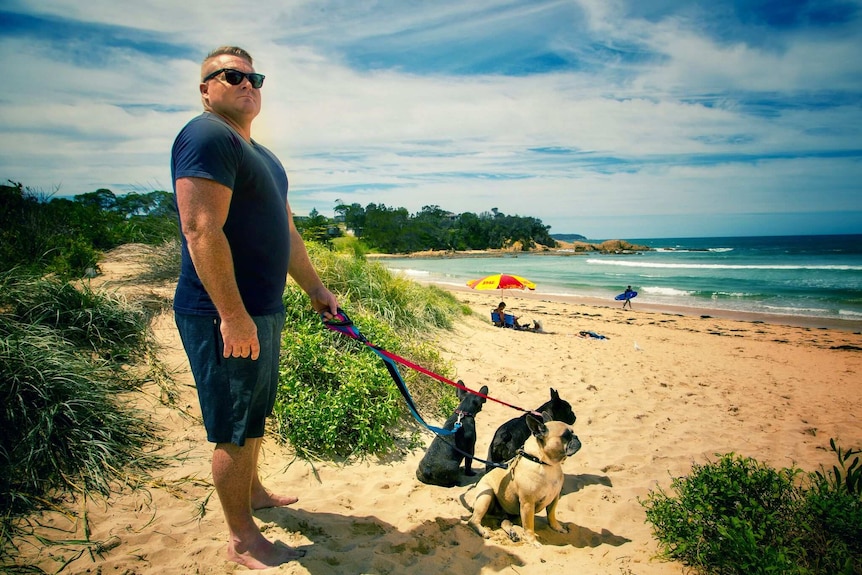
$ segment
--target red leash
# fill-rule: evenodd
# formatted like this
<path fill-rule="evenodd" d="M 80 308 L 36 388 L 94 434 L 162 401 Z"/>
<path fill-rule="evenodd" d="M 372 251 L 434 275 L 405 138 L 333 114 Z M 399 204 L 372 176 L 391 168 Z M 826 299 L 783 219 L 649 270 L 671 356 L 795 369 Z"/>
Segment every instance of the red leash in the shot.
<path fill-rule="evenodd" d="M 435 379 L 439 381 L 475 395 L 525 413 L 532 414 L 541 418 L 541 414 L 533 410 L 529 410 L 513 405 L 471 389 L 461 384 L 429 370 L 402 357 L 382 349 L 378 348 L 380 353 L 401 364 Z"/>
<path fill-rule="evenodd" d="M 402 357 L 381 348 L 369 342 L 359 331 L 343 310 L 339 309 L 336 317 L 330 320 L 323 319 L 324 324 L 330 329 L 351 337 L 371 348 L 378 354 L 409 368 L 464 391 L 522 412 L 533 415 L 541 419 L 543 415 L 533 410 L 528 410 L 511 404 L 471 389 L 461 384 L 429 370 Z"/>

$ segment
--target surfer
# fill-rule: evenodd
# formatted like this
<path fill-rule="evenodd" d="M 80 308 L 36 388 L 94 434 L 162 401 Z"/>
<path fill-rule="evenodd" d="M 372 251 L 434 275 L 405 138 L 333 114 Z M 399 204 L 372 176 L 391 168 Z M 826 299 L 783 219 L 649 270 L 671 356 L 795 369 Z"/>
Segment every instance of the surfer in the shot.
<path fill-rule="evenodd" d="M 629 309 L 633 309 L 632 308 L 631 300 L 634 292 L 629 284 L 623 294 L 624 296 L 624 301 L 622 309 L 626 309 L 626 305 L 628 305 Z"/>

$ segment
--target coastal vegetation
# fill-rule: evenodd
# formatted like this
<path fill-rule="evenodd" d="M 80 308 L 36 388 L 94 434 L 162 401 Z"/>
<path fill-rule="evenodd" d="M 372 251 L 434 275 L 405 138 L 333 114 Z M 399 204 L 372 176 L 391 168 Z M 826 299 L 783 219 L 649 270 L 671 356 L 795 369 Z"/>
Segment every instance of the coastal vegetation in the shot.
<path fill-rule="evenodd" d="M 313 209 L 308 218 L 297 218 L 297 226 L 303 231 L 304 237 L 323 242 L 348 233 L 358 238 L 372 250 L 384 253 L 406 253 L 424 251 L 454 251 L 500 249 L 516 247 L 524 251 L 545 247 L 555 247 L 558 243 L 549 235 L 550 226 L 545 226 L 538 218 L 505 214 L 496 208 L 479 214 L 468 212 L 456 214 L 435 205 L 424 206 L 418 213 L 410 214 L 406 208 L 370 203 L 364 207 L 357 203 L 349 204 L 338 203 L 334 209 L 336 217 L 330 220 Z"/>
<path fill-rule="evenodd" d="M 0 271 L 0 395 L 3 399 L 0 419 L 0 523 L 0 565 L 4 565 L 14 552 L 16 536 L 30 531 L 32 514 L 49 510 L 67 510 L 74 498 L 106 497 L 119 485 L 136 486 L 140 476 L 164 463 L 157 454 L 159 429 L 149 414 L 133 406 L 133 393 L 141 390 L 145 383 L 154 381 L 170 391 L 169 376 L 155 355 L 156 348 L 149 331 L 149 316 L 145 309 L 114 295 L 96 292 L 85 285 L 75 286 L 63 280 L 15 270 Z"/>
<path fill-rule="evenodd" d="M 862 573 L 862 469 L 859 449 L 843 449 L 830 439 L 830 447 L 837 460 L 831 468 L 808 473 L 796 468 L 775 469 L 753 459 L 731 454 L 721 455 L 717 461 L 694 465 L 689 476 L 674 479 L 668 492 L 660 488 L 641 501 L 660 547 L 660 556 L 665 559 L 679 561 L 696 572 L 705 574 L 740 575 L 779 573 L 786 575 L 833 574 L 856 575 Z"/>
<path fill-rule="evenodd" d="M 409 447 L 419 445 L 421 427 L 412 418 L 385 364 L 370 348 L 362 343 L 327 329 L 307 304 L 307 296 L 291 281 L 284 294 L 288 326 L 283 335 L 282 365 L 275 414 L 277 436 L 306 458 L 339 458 L 387 453 L 398 445 Z M 333 251 L 309 241 L 309 253 L 323 281 L 338 297 L 341 305 L 364 337 L 372 343 L 446 377 L 452 377 L 451 368 L 440 355 L 431 338 L 437 330 L 451 328 L 455 320 L 471 312 L 449 293 L 434 286 L 423 286 L 392 273 L 380 263 Z M 457 405 L 455 391 L 410 369 L 399 369 L 407 388 L 424 416 L 444 419 Z"/>
<path fill-rule="evenodd" d="M 157 244 L 177 236 L 178 225 L 172 195 L 163 191 L 130 194 L 117 196 L 107 188 L 69 198 L 57 197 L 31 190 L 20 183 L 11 182 L 0 186 L 0 271 L 18 267 L 49 273 L 68 279 L 97 274 L 99 253 L 122 244 L 135 242 Z"/>

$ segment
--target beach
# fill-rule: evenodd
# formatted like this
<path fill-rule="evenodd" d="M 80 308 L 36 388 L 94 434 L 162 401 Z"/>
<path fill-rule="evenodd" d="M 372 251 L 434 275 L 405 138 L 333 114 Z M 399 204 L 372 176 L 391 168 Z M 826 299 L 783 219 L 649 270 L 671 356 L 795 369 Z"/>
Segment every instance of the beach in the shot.
<path fill-rule="evenodd" d="M 624 311 L 609 302 L 573 300 L 534 292 L 507 291 L 503 298 L 522 323 L 540 321 L 545 334 L 492 327 L 489 314 L 502 294 L 447 288 L 475 313 L 448 331 L 433 335 L 443 357 L 453 364 L 457 377 L 473 390 L 487 384 L 490 397 L 531 410 L 548 399 L 552 387 L 571 404 L 578 418 L 573 427 L 584 447 L 563 464 L 565 479 L 557 517 L 569 530 L 564 534 L 551 531 L 542 512 L 535 521 L 541 548 L 510 540 L 491 519 L 492 537 L 485 541 L 464 524 L 477 477 L 463 477 L 459 486 L 448 488 L 424 485 L 414 477 L 423 449 L 345 464 L 302 460 L 269 436 L 265 441 L 261 464 L 262 481 L 272 490 L 301 498 L 294 506 L 255 513 L 266 537 L 308 550 L 305 558 L 263 572 L 320 575 L 353 574 L 472 575 L 511 574 L 555 575 L 559 573 L 660 575 L 685 573 L 683 565 L 654 560 L 657 548 L 640 502 L 656 487 L 668 488 L 673 477 L 686 475 L 693 466 L 730 451 L 777 467 L 796 466 L 809 471 L 834 463 L 829 438 L 846 448 L 862 446 L 862 336 L 858 331 L 751 317 L 719 317 L 638 306 Z M 163 361 L 173 370 L 181 395 L 177 410 L 160 404 L 155 386 L 134 398 L 165 430 L 165 454 L 172 462 L 148 483 L 127 486 L 107 501 L 86 501 L 75 518 L 58 513 L 41 516 L 39 534 L 67 544 L 49 545 L 32 538 L 18 542 L 22 559 L 48 572 L 145 574 L 228 573 L 246 571 L 225 560 L 226 529 L 210 475 L 211 446 L 206 444 L 192 379 L 170 314 L 162 314 L 154 325 Z M 477 457 L 484 458 L 496 427 L 520 413 L 496 402 L 487 402 L 477 417 Z M 103 264 L 105 285 L 170 295 L 171 286 L 132 286 L 122 283 L 130 262 L 116 261 Z M 70 542 L 86 538 L 95 543 L 85 551 Z M 579 338 L 579 331 L 594 331 L 607 339 Z"/>

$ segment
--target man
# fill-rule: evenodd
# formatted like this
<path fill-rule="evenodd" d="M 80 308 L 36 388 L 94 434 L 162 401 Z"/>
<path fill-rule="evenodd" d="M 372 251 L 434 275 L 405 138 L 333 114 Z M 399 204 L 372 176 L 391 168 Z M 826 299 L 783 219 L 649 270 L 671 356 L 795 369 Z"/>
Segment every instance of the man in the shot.
<path fill-rule="evenodd" d="M 632 299 L 634 292 L 629 284 L 624 292 L 624 302 L 622 308 L 624 310 L 628 304 L 629 309 L 632 309 L 631 299 Z"/>
<path fill-rule="evenodd" d="M 253 569 L 272 567 L 301 557 L 305 552 L 266 540 L 253 520 L 253 509 L 293 504 L 298 498 L 269 493 L 260 483 L 257 467 L 265 420 L 273 408 L 277 383 L 280 337 L 285 318 L 282 297 L 288 273 L 310 297 L 312 307 L 329 319 L 339 307 L 335 296 L 325 288 L 309 260 L 306 248 L 294 225 L 287 198 L 288 182 L 283 166 L 273 154 L 251 138 L 251 126 L 261 107 L 261 89 L 265 76 L 255 73 L 251 56 L 241 48 L 227 46 L 214 50 L 202 61 L 200 91 L 204 112 L 189 122 L 177 136 L 172 151 L 172 177 L 182 233 L 182 266 L 174 303 L 176 321 L 196 383 L 208 440 L 216 444 L 212 460 L 213 479 L 229 529 L 228 560 Z"/>

